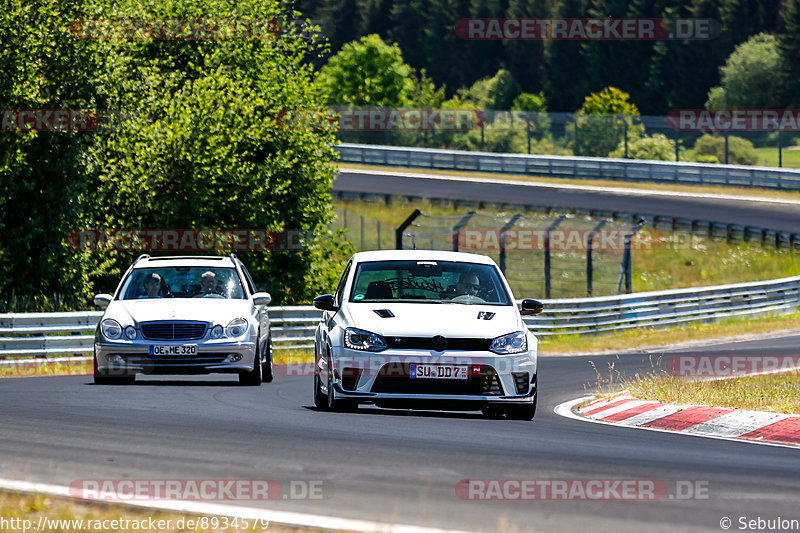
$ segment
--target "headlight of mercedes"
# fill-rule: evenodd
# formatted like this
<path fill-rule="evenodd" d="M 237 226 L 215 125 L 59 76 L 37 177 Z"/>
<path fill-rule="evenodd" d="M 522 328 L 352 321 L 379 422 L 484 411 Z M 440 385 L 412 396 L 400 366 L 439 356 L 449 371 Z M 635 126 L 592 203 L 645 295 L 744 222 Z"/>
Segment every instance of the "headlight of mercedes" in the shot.
<path fill-rule="evenodd" d="M 212 328 L 211 333 L 211 339 L 215 340 L 221 338 L 224 332 L 224 328 L 220 325 L 216 325 Z"/>
<path fill-rule="evenodd" d="M 115 320 L 111 319 L 106 319 L 101 322 L 101 331 L 104 337 L 111 340 L 116 340 L 122 337 L 123 330 L 119 323 Z"/>
<path fill-rule="evenodd" d="M 225 330 L 227 336 L 231 338 L 236 338 L 242 336 L 246 332 L 248 328 L 248 324 L 246 318 L 236 318 L 230 322 L 227 326 Z"/>
<path fill-rule="evenodd" d="M 130 340 L 134 340 L 137 336 L 137 330 L 132 326 L 127 326 L 124 331 L 126 337 Z"/>
<path fill-rule="evenodd" d="M 521 353 L 527 351 L 527 337 L 526 332 L 520 331 L 495 338 L 491 343 L 489 350 L 497 354 L 504 355 Z"/>
<path fill-rule="evenodd" d="M 345 344 L 347 348 L 356 350 L 378 352 L 386 349 L 388 346 L 385 340 L 382 336 L 366 331 L 353 328 L 347 328 L 345 332 Z"/>

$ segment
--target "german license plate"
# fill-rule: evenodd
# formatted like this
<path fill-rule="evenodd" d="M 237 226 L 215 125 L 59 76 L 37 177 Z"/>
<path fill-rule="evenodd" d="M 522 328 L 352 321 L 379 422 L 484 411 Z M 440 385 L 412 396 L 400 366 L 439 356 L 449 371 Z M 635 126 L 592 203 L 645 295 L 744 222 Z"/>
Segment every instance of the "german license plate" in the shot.
<path fill-rule="evenodd" d="M 410 364 L 410 378 L 437 379 L 451 379 L 464 380 L 468 379 L 468 371 L 469 367 L 465 366 L 445 365 Z"/>
<path fill-rule="evenodd" d="M 150 355 L 161 356 L 186 356 L 197 355 L 197 344 L 193 345 L 166 345 L 150 346 Z"/>

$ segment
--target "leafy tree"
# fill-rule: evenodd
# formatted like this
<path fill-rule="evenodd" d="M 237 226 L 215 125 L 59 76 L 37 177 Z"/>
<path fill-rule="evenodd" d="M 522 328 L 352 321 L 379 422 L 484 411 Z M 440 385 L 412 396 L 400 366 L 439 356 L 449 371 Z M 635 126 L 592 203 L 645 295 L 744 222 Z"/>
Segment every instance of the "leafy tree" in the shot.
<path fill-rule="evenodd" d="M 608 87 L 597 93 L 593 93 L 585 98 L 584 103 L 578 113 L 578 151 L 580 155 L 584 155 L 606 157 L 620 142 L 624 142 L 625 129 L 630 137 L 641 135 L 643 131 L 643 126 L 634 123 L 634 117 L 639 116 L 638 108 L 631 102 L 629 94 L 615 87 Z"/>
<path fill-rule="evenodd" d="M 753 144 L 749 140 L 736 136 L 728 136 L 728 164 L 753 165 L 757 162 L 757 156 Z M 720 162 L 725 162 L 725 139 L 723 136 L 706 134 L 697 139 L 694 146 L 694 150 L 698 158 L 701 156 L 713 156 Z"/>
<path fill-rule="evenodd" d="M 547 112 L 547 107 L 544 94 L 545 93 L 541 92 L 537 94 L 522 93 L 513 101 L 512 108 L 514 110 L 532 112 Z"/>
<path fill-rule="evenodd" d="M 794 106 L 800 105 L 800 2 L 796 0 L 786 0 L 781 16 L 785 27 L 779 38 L 780 46 L 784 63 L 784 67 L 787 99 L 789 100 L 788 104 Z"/>
<path fill-rule="evenodd" d="M 651 136 L 647 136 L 637 137 L 629 140 L 628 147 L 628 157 L 632 159 L 652 160 L 675 161 L 675 146 L 674 141 L 669 139 L 663 134 L 658 133 Z M 609 157 L 620 158 L 625 157 L 625 149 L 622 142 L 618 147 L 608 155 Z"/>
<path fill-rule="evenodd" d="M 510 109 L 514 100 L 521 92 L 520 86 L 511 73 L 505 69 L 500 69 L 493 77 L 481 79 L 475 82 L 469 89 L 458 91 L 462 98 L 475 102 L 480 109 L 501 110 L 506 110 Z"/>
<path fill-rule="evenodd" d="M 710 109 L 745 108 L 769 108 L 781 105 L 784 66 L 778 42 L 774 36 L 762 33 L 752 37 L 737 47 L 720 69 L 723 85 L 710 89 L 706 107 Z"/>
<path fill-rule="evenodd" d="M 317 78 L 321 92 L 326 102 L 331 105 L 381 106 L 394 107 L 402 107 L 408 103 L 408 95 L 414 85 L 410 78 L 411 68 L 405 64 L 400 48 L 396 45 L 388 45 L 377 35 L 370 35 L 344 46 L 341 51 L 334 55 L 321 70 Z"/>

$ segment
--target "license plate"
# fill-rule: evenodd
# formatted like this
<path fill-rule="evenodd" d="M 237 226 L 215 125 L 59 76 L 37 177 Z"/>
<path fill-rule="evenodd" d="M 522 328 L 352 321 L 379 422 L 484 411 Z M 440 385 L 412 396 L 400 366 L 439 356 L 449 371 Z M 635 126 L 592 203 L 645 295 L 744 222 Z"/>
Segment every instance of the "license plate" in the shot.
<path fill-rule="evenodd" d="M 468 366 L 439 365 L 417 364 L 410 364 L 410 370 L 411 378 L 436 379 L 453 379 L 464 380 L 468 379 Z"/>
<path fill-rule="evenodd" d="M 182 356 L 197 355 L 197 345 L 164 345 L 154 346 L 150 345 L 150 355 L 163 356 Z"/>

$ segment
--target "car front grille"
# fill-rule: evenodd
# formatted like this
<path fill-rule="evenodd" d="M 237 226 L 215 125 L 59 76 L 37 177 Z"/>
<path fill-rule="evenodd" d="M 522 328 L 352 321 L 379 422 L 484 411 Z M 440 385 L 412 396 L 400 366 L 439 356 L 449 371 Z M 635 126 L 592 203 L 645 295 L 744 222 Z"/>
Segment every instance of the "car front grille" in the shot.
<path fill-rule="evenodd" d="M 404 349 L 435 350 L 434 345 L 433 337 L 394 337 L 388 336 L 386 341 L 389 348 L 400 349 Z M 492 339 L 474 338 L 445 338 L 446 344 L 445 350 L 450 351 L 488 351 Z"/>
<path fill-rule="evenodd" d="M 225 353 L 205 353 L 194 356 L 155 356 L 128 354 L 118 354 L 127 364 L 141 366 L 151 368 L 157 368 L 161 366 L 202 365 L 209 365 L 220 364 L 226 361 L 231 354 Z"/>
<path fill-rule="evenodd" d="M 481 373 L 471 375 L 467 380 L 410 378 L 410 364 L 387 364 L 381 368 L 370 392 L 378 393 L 444 395 L 472 395 L 476 396 L 503 395 L 501 384 L 498 376 L 493 368 L 481 364 Z"/>
<path fill-rule="evenodd" d="M 174 321 L 170 322 L 156 322 L 140 323 L 143 338 L 150 340 L 165 341 L 176 341 L 197 340 L 203 338 L 207 327 L 207 323 L 199 322 Z"/>
<path fill-rule="evenodd" d="M 530 375 L 526 372 L 514 372 L 512 374 L 514 381 L 516 389 L 517 394 L 524 394 L 528 392 L 529 383 L 528 379 Z"/>

